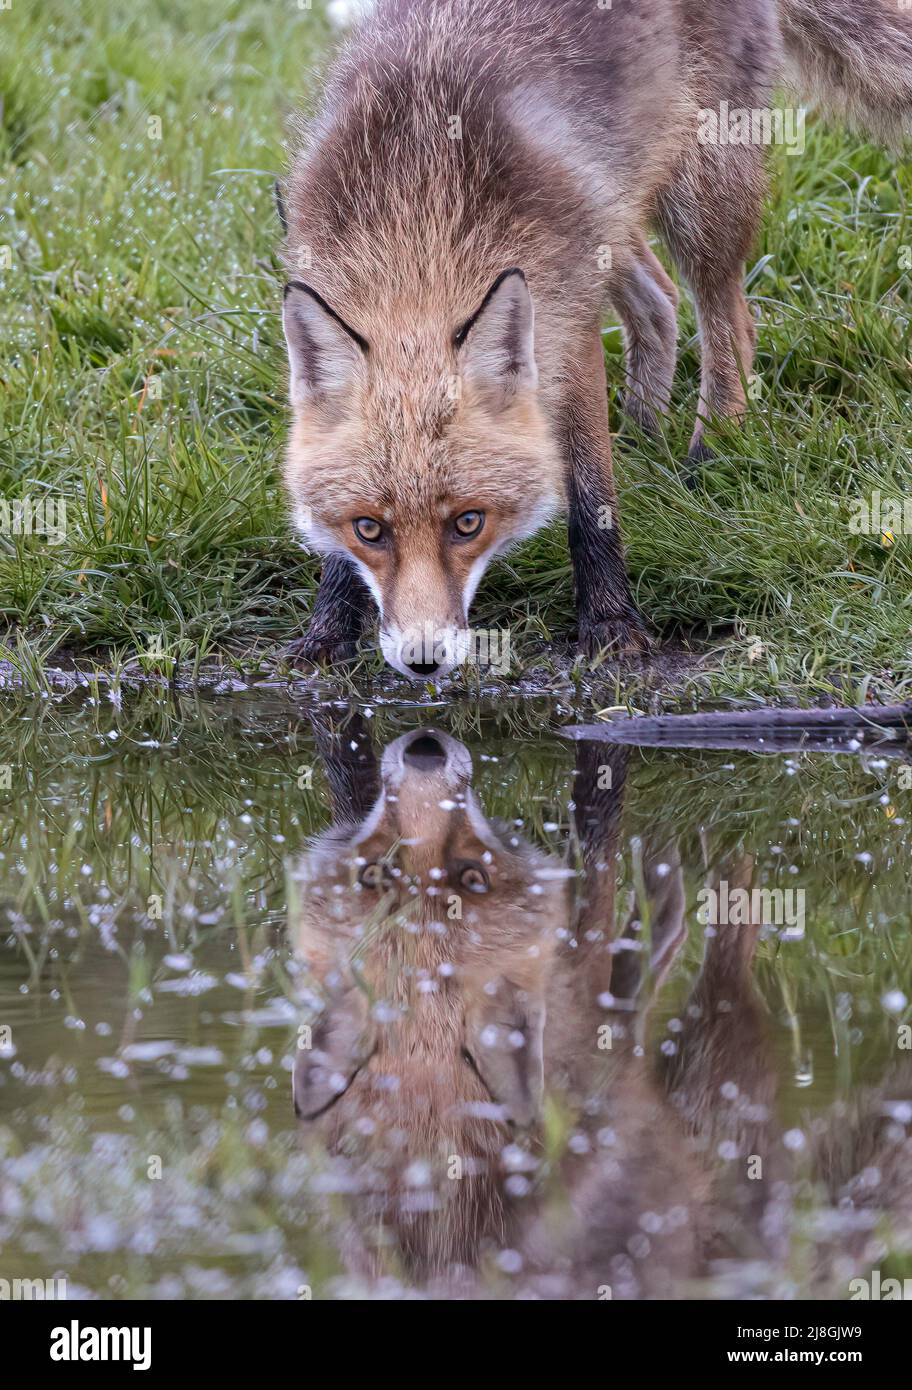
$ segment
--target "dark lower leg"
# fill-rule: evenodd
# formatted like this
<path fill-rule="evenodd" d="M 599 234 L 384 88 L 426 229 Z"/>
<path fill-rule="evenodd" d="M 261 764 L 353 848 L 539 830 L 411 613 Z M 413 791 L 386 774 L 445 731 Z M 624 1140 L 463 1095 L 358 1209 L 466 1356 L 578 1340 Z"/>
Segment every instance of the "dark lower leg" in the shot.
<path fill-rule="evenodd" d="M 352 655 L 367 626 L 373 606 L 369 592 L 350 562 L 340 555 L 330 555 L 325 559 L 308 631 L 287 648 L 289 655 L 311 661 L 339 660 Z"/>
<path fill-rule="evenodd" d="M 641 652 L 649 645 L 646 630 L 633 602 L 626 571 L 612 471 L 604 362 L 600 333 L 594 333 L 586 355 L 586 370 L 565 404 L 564 422 L 568 467 L 569 544 L 574 571 L 580 646 L 587 655 L 595 655 L 604 648 L 626 654 Z"/>

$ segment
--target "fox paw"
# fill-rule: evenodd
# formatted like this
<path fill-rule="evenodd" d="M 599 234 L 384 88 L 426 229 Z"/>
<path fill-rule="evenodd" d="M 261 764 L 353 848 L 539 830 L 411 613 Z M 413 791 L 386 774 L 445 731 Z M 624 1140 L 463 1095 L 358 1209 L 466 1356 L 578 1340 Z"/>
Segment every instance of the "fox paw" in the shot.
<path fill-rule="evenodd" d="M 682 479 L 686 487 L 692 491 L 696 489 L 706 466 L 712 462 L 715 456 L 714 450 L 702 442 L 698 442 L 691 447 L 682 471 Z"/>
<path fill-rule="evenodd" d="M 357 652 L 357 640 L 348 635 L 333 633 L 325 629 L 317 630 L 312 629 L 283 648 L 282 656 L 291 664 L 296 666 L 309 665 L 328 665 L 339 664 L 353 660 Z"/>
<path fill-rule="evenodd" d="M 625 614 L 599 619 L 581 618 L 578 642 L 581 653 L 591 660 L 605 654 L 616 659 L 642 657 L 652 649 L 652 639 L 642 619 L 634 611 Z"/>

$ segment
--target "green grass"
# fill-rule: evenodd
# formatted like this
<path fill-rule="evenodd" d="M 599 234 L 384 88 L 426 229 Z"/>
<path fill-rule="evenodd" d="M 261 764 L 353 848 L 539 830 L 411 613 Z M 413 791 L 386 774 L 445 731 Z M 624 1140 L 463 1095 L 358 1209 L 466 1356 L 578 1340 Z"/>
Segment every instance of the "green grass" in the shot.
<path fill-rule="evenodd" d="M 0 13 L 0 155 L 5 183 L 0 245 L 10 247 L 10 265 L 0 258 L 0 497 L 65 497 L 68 526 L 63 544 L 0 534 L 0 622 L 47 658 L 61 646 L 101 661 L 138 659 L 165 670 L 227 654 L 243 664 L 271 657 L 302 628 L 312 596 L 315 565 L 297 549 L 287 525 L 276 469 L 286 421 L 272 177 L 284 167 L 283 136 L 289 111 L 315 93 L 313 69 L 333 40 L 321 7 L 214 0 L 48 1 Z M 910 539 L 889 546 L 849 532 L 849 500 L 874 489 L 901 498 L 912 489 L 909 397 L 912 278 L 902 248 L 912 246 L 912 172 L 887 156 L 811 122 L 804 156 L 773 155 L 774 192 L 748 281 L 760 317 L 759 392 L 743 434 L 717 435 L 718 458 L 697 492 L 684 490 L 679 469 L 695 407 L 697 363 L 691 309 L 684 306 L 678 392 L 667 439 L 618 452 L 623 522 L 636 595 L 657 629 L 670 640 L 687 633 L 707 657 L 687 687 L 700 696 L 740 698 L 839 689 L 852 698 L 909 693 L 912 609 Z M 556 524 L 490 573 L 476 604 L 478 621 L 513 626 L 516 648 L 563 670 L 563 648 L 548 645 L 572 625 L 571 581 L 563 530 Z M 613 395 L 621 382 L 616 332 L 606 336 Z M 371 658 L 360 675 L 380 672 Z"/>

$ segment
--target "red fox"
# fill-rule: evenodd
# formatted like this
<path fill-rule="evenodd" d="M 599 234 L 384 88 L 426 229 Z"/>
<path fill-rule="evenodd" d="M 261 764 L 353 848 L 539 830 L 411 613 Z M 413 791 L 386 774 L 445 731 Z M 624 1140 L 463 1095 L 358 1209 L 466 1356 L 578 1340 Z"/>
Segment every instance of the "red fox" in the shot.
<path fill-rule="evenodd" d="M 279 203 L 286 224 L 284 326 L 288 349 L 293 420 L 285 470 L 296 529 L 325 562 L 309 631 L 296 647 L 308 659 L 340 657 L 359 640 L 377 603 L 381 648 L 390 665 L 410 677 L 443 676 L 468 653 L 468 609 L 488 563 L 566 506 L 581 650 L 643 651 L 650 642 L 626 575 L 613 478 L 601 325 L 607 302 L 621 319 L 626 344 L 626 410 L 646 430 L 667 410 L 675 364 L 676 288 L 645 239 L 656 229 L 695 299 L 702 347 L 702 385 L 690 458 L 703 460 L 705 420 L 742 415 L 756 329 L 742 289 L 744 262 L 756 232 L 764 194 L 764 140 L 718 134 L 724 113 L 770 114 L 773 87 L 784 75 L 847 121 L 896 144 L 912 132 L 912 15 L 894 0 L 535 0 L 381 0 L 337 60 L 318 116 L 305 131 Z"/>

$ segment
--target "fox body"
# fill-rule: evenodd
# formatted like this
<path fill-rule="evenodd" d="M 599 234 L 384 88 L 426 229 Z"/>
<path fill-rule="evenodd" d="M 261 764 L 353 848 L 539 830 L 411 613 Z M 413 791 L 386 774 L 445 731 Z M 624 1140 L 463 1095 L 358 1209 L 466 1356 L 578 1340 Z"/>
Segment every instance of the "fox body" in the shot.
<path fill-rule="evenodd" d="M 293 419 L 285 471 L 294 520 L 303 540 L 326 557 L 304 655 L 334 656 L 358 640 L 376 602 L 382 650 L 392 665 L 409 676 L 442 675 L 466 656 L 469 606 L 488 562 L 566 507 L 582 647 L 639 650 L 648 642 L 626 578 L 612 472 L 601 325 L 609 301 L 621 319 L 626 343 L 626 410 L 647 430 L 668 406 L 675 361 L 677 290 L 645 239 L 656 228 L 695 298 L 702 346 L 702 389 L 691 453 L 701 457 L 705 419 L 742 413 L 755 329 L 742 289 L 743 268 L 758 222 L 764 187 L 762 146 L 700 140 L 700 112 L 768 107 L 774 85 L 788 69 L 843 116 L 897 141 L 912 129 L 912 18 L 886 0 L 628 0 L 603 8 L 588 0 L 382 0 L 344 49 L 328 82 L 321 112 L 305 129 L 285 188 L 287 284 L 284 305 Z"/>

